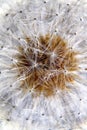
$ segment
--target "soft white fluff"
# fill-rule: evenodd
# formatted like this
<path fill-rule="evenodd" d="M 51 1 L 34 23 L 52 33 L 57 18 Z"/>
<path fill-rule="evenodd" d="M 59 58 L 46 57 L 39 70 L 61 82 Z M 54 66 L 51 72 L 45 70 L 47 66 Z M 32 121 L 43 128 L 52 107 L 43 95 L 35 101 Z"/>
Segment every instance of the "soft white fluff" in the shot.
<path fill-rule="evenodd" d="M 87 70 L 84 69 L 87 68 L 87 2 L 79 1 L 71 1 L 65 2 L 54 0 L 49 0 L 45 1 L 41 0 L 27 0 L 17 4 L 4 13 L 0 23 L 0 130 L 87 130 L 87 127 L 82 126 L 82 124 L 86 124 L 87 120 Z M 15 61 L 14 56 L 17 52 L 18 54 L 17 47 L 19 45 L 23 46 L 26 50 L 27 45 L 24 39 L 24 35 L 26 34 L 36 40 L 38 40 L 39 35 L 41 34 L 45 35 L 48 31 L 51 34 L 58 34 L 69 43 L 68 46 L 75 50 L 82 52 L 78 57 L 81 62 L 78 67 L 81 67 L 80 71 L 76 72 L 76 74 L 80 75 L 82 80 L 75 79 L 75 83 L 71 86 L 69 86 L 73 89 L 69 92 L 64 92 L 58 91 L 55 97 L 46 98 L 41 95 L 41 96 L 33 100 L 30 92 L 26 93 L 23 97 L 22 91 L 18 89 L 20 85 L 20 81 L 22 77 L 19 79 L 16 78 L 17 74 L 15 69 L 11 69 L 12 63 L 16 63 L 16 59 Z M 7 5 L 13 5 L 11 3 Z M 17 39 L 20 38 L 20 40 Z"/>

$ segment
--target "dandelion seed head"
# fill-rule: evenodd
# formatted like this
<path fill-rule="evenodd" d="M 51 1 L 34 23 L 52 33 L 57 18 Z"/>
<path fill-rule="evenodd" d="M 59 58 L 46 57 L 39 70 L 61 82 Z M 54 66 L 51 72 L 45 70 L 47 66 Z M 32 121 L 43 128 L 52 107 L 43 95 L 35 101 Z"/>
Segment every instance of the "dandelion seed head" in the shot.
<path fill-rule="evenodd" d="M 74 130 L 79 129 L 79 130 L 83 129 L 82 124 L 86 124 L 87 116 L 87 110 L 86 106 L 87 102 L 87 65 L 87 38 L 86 27 L 87 23 L 86 16 L 87 12 L 86 6 L 86 2 L 77 1 L 67 2 L 49 0 L 43 1 L 36 0 L 32 1 L 25 0 L 15 6 L 11 6 L 10 10 L 5 12 L 0 22 L 0 85 L 0 122 L 3 128 L 6 127 L 12 130 L 14 126 L 14 124 L 18 126 L 17 130 L 27 129 L 34 130 L 67 130 L 71 129 Z M 10 1 L 8 5 L 12 5 Z"/>

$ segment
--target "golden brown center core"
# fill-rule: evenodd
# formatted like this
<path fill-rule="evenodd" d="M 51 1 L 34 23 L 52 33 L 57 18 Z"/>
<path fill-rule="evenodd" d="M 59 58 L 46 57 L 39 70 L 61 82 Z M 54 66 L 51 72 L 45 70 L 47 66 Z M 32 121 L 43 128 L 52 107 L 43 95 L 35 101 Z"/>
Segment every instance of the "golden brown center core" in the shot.
<path fill-rule="evenodd" d="M 45 96 L 50 96 L 54 94 L 55 94 L 56 90 L 59 89 L 63 90 L 67 88 L 68 87 L 67 84 L 73 83 L 75 76 L 73 72 L 77 70 L 78 68 L 77 60 L 76 55 L 78 54 L 67 46 L 69 45 L 58 36 L 54 35 L 52 36 L 48 34 L 44 36 L 40 36 L 37 41 L 32 40 L 28 37 L 25 38 L 26 43 L 26 47 L 20 46 L 18 48 L 19 53 L 15 56 L 17 60 L 17 63 L 15 67 L 17 67 L 19 71 L 18 70 L 19 75 L 18 75 L 19 77 L 23 76 L 22 81 L 21 79 L 22 83 L 21 87 L 25 90 L 30 90 L 38 95 L 42 94 Z"/>

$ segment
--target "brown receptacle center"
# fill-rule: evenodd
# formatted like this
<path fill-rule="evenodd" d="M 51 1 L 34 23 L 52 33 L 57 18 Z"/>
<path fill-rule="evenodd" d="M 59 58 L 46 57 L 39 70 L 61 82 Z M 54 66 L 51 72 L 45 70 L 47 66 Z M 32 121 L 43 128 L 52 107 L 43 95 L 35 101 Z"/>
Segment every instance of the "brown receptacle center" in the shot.
<path fill-rule="evenodd" d="M 54 35 L 54 37 L 48 34 L 45 36 L 40 36 L 37 42 L 32 40 L 28 37 L 25 38 L 26 44 L 26 48 L 24 48 L 21 46 L 18 47 L 19 54 L 15 55 L 16 60 L 17 58 L 17 63 L 15 67 L 17 67 L 19 71 L 17 72 L 19 73 L 18 75 L 19 77 L 23 76 L 24 78 L 20 81 L 22 81 L 22 83 L 21 87 L 25 90 L 30 90 L 36 93 L 36 95 L 39 95 L 43 93 L 44 96 L 50 96 L 54 94 L 56 89 L 61 89 L 63 90 L 67 88 L 67 83 L 73 83 L 75 77 L 76 76 L 72 73 L 78 69 L 78 62 L 76 56 L 78 54 L 67 46 L 69 45 L 58 36 Z"/>

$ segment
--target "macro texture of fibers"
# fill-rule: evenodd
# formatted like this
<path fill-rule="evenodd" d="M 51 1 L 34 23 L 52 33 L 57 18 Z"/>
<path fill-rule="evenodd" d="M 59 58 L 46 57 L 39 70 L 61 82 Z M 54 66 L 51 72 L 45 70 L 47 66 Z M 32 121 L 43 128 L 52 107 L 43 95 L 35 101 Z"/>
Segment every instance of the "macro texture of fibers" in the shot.
<path fill-rule="evenodd" d="M 13 6 L 11 2 L 7 2 L 10 7 L 3 15 L 0 22 L 0 130 L 87 130 L 86 123 L 87 125 L 87 2 L 80 1 L 68 1 L 64 2 L 59 0 L 46 0 L 48 1 L 40 0 L 26 0 L 20 2 Z"/>

